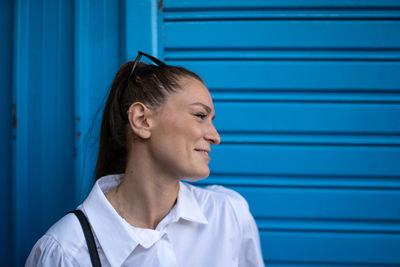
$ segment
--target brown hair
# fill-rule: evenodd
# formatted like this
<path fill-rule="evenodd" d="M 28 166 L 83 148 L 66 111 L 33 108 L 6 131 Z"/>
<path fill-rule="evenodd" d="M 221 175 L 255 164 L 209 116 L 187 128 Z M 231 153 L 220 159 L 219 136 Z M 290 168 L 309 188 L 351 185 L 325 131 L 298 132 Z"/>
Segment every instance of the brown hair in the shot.
<path fill-rule="evenodd" d="M 151 109 L 155 109 L 164 103 L 168 94 L 182 89 L 180 83 L 183 78 L 194 78 L 204 83 L 198 75 L 182 67 L 169 65 L 159 66 L 139 62 L 135 69 L 134 75 L 127 81 L 134 62 L 130 61 L 123 64 L 118 71 L 113 81 L 105 106 L 101 124 L 98 156 L 96 166 L 96 179 L 109 174 L 116 174 L 125 172 L 127 152 L 127 127 L 128 122 L 126 113 L 130 105 L 135 102 L 141 102 Z"/>

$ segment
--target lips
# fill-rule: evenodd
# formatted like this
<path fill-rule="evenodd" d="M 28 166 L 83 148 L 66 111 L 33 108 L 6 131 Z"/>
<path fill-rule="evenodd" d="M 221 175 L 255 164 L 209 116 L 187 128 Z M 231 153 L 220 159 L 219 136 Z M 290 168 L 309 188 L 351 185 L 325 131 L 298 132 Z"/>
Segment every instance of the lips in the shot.
<path fill-rule="evenodd" d="M 211 151 L 208 149 L 194 149 L 197 151 L 202 151 L 207 153 L 208 155 Z"/>
<path fill-rule="evenodd" d="M 210 158 L 208 155 L 211 151 L 207 149 L 195 149 L 195 151 L 200 152 L 198 153 L 202 154 L 202 156 L 209 160 Z"/>

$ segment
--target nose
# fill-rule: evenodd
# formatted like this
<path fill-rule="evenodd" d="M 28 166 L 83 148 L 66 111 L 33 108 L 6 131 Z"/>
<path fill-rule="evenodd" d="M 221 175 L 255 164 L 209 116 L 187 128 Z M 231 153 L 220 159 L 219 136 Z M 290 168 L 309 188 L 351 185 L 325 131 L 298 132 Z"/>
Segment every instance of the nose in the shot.
<path fill-rule="evenodd" d="M 211 122 L 209 129 L 206 134 L 205 137 L 210 143 L 216 145 L 220 144 L 220 138 L 219 134 L 216 129 L 214 125 Z"/>

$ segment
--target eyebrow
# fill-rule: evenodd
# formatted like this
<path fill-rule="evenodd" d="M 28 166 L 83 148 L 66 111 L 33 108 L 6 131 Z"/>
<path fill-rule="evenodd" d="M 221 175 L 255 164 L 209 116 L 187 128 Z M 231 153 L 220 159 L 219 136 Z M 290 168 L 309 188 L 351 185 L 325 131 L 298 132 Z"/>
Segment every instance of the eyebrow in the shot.
<path fill-rule="evenodd" d="M 208 106 L 204 104 L 199 102 L 196 102 L 189 105 L 196 105 L 201 106 L 209 113 L 211 113 L 212 109 Z M 214 116 L 213 115 L 212 120 L 216 119 L 215 118 L 215 113 Z"/>

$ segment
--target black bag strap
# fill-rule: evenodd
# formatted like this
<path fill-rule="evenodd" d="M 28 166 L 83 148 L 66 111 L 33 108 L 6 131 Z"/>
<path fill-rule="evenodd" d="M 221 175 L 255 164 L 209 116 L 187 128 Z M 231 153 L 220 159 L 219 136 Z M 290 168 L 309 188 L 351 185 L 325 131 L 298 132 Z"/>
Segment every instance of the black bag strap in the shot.
<path fill-rule="evenodd" d="M 77 217 L 80 223 L 83 230 L 84 234 L 87 244 L 92 264 L 93 267 L 101 267 L 101 263 L 99 257 L 94 238 L 90 225 L 87 218 L 83 212 L 81 210 L 77 209 L 78 210 L 71 211 L 67 213 L 74 213 Z"/>

